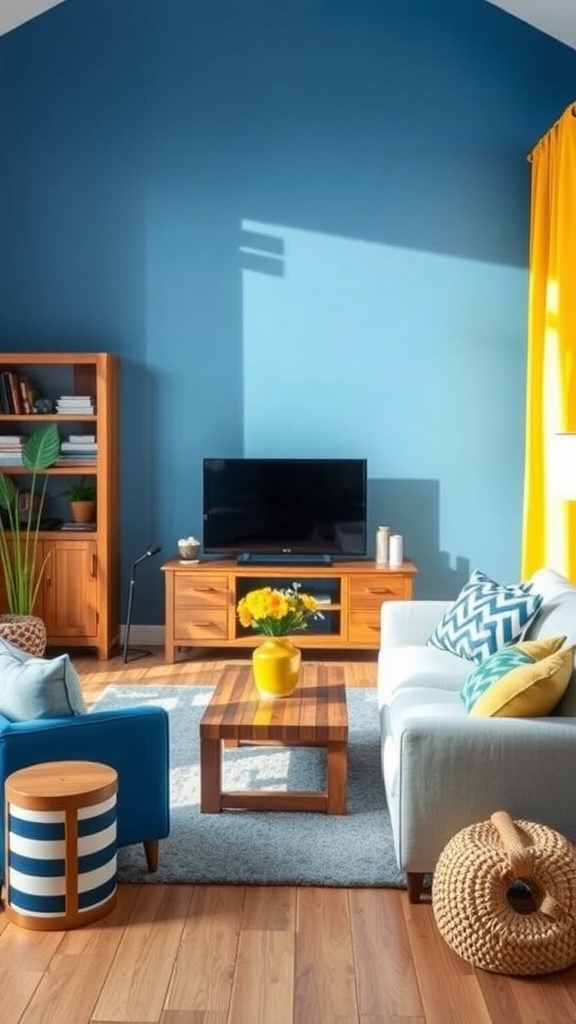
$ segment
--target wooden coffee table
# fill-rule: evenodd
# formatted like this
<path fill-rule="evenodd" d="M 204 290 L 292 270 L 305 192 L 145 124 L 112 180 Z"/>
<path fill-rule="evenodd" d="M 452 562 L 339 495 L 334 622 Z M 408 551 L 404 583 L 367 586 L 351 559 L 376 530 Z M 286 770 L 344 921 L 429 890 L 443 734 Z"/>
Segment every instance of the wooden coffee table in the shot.
<path fill-rule="evenodd" d="M 310 662 L 302 664 L 297 690 L 292 696 L 272 701 L 260 700 L 253 679 L 251 666 L 231 665 L 226 667 L 200 723 L 201 771 L 201 813 L 217 813 L 226 808 L 258 810 L 301 811 L 320 811 L 329 814 L 346 814 L 348 720 L 343 668 Z M 295 791 L 255 790 L 222 792 L 222 744 L 227 745 L 252 744 L 275 744 L 285 746 L 317 746 L 326 748 L 326 789 L 318 791 Z"/>

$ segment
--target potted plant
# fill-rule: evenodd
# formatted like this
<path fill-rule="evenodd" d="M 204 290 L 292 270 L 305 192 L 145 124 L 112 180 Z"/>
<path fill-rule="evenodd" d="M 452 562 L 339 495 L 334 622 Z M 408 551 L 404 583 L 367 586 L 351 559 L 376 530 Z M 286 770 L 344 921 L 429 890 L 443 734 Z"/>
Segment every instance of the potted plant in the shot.
<path fill-rule="evenodd" d="M 0 517 L 0 562 L 2 566 L 10 615 L 0 616 L 0 634 L 33 654 L 43 654 L 46 646 L 46 633 L 43 621 L 32 615 L 49 554 L 41 562 L 37 556 L 39 535 L 48 479 L 46 475 L 39 478 L 42 473 L 57 461 L 61 449 L 57 425 L 48 424 L 31 434 L 22 447 L 22 463 L 31 474 L 27 500 L 23 505 L 19 490 L 12 477 L 0 471 L 0 507 L 6 515 Z M 18 622 L 21 617 L 31 617 L 33 621 Z M 24 631 L 22 640 L 18 626 Z M 23 506 L 26 510 L 21 519 Z"/>
<path fill-rule="evenodd" d="M 82 476 L 79 482 L 72 484 L 61 495 L 67 497 L 70 503 L 71 513 L 73 521 L 79 523 L 89 523 L 94 522 L 96 501 L 96 488 L 94 484 L 86 481 Z"/>

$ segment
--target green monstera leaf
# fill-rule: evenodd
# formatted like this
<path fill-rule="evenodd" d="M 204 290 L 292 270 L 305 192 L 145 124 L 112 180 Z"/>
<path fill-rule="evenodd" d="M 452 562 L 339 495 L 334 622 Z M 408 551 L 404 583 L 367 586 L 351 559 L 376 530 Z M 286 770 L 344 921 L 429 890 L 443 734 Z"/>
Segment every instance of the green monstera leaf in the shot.
<path fill-rule="evenodd" d="M 17 489 L 10 477 L 0 474 L 0 507 L 7 510 L 15 507 L 17 495 Z"/>
<path fill-rule="evenodd" d="M 60 442 L 58 430 L 56 424 L 48 424 L 30 436 L 23 448 L 22 455 L 23 462 L 27 469 L 34 472 L 41 472 L 48 468 L 56 462 L 60 451 Z"/>

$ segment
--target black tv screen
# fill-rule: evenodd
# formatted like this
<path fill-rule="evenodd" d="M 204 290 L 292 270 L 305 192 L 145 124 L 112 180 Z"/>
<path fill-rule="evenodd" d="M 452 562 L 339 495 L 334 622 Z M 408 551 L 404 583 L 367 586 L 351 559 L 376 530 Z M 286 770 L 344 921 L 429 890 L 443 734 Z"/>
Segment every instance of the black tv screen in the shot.
<path fill-rule="evenodd" d="M 203 545 L 205 553 L 238 556 L 240 560 L 279 561 L 329 559 L 336 556 L 363 557 L 366 551 L 367 487 L 367 463 L 365 459 L 204 458 L 203 463 Z"/>

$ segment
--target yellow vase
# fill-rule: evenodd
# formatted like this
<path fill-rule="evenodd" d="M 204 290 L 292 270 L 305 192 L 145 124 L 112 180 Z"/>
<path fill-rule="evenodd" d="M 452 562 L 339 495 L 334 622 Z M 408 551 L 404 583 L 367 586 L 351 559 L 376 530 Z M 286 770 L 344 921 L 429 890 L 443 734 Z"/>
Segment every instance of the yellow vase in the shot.
<path fill-rule="evenodd" d="M 252 659 L 254 678 L 256 686 L 262 699 L 274 699 L 290 696 L 296 688 L 298 682 L 301 653 L 299 649 L 295 647 L 287 637 L 270 637 L 254 650 Z"/>

